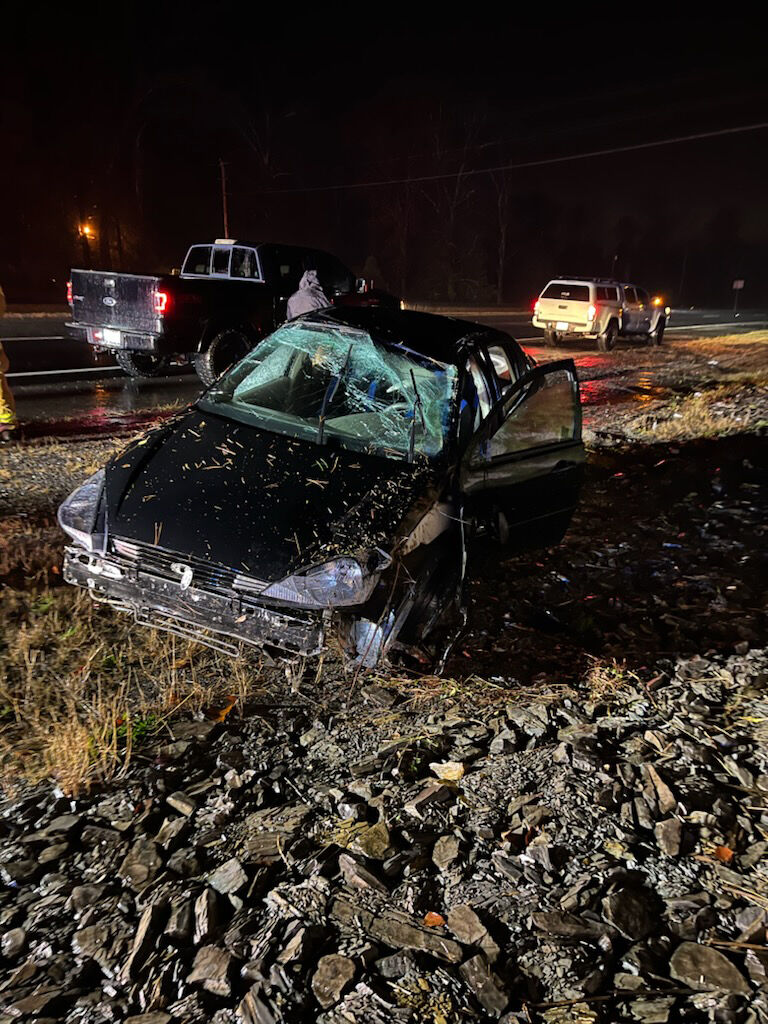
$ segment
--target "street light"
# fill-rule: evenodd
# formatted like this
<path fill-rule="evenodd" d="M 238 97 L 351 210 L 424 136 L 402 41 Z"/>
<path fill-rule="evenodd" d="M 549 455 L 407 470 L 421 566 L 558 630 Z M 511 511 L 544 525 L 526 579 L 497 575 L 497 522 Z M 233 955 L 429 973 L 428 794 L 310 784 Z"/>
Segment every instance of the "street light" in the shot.
<path fill-rule="evenodd" d="M 79 225 L 79 234 L 83 237 L 88 239 L 92 238 L 94 234 L 94 229 L 88 224 L 87 223 Z"/>

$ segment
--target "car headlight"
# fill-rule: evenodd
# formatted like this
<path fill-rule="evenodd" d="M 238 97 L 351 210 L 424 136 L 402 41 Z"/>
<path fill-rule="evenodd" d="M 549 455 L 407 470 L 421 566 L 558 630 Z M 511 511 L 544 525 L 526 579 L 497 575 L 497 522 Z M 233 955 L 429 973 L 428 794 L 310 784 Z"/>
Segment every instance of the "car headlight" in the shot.
<path fill-rule="evenodd" d="M 342 557 L 303 570 L 269 586 L 261 592 L 260 597 L 315 608 L 362 605 L 369 599 L 378 582 L 381 570 L 389 564 L 389 556 L 377 551 L 371 564 L 364 569 L 355 558 Z"/>
<path fill-rule="evenodd" d="M 102 468 L 90 477 L 67 497 L 58 510 L 58 522 L 62 529 L 79 544 L 90 551 L 103 551 L 105 538 L 104 517 L 100 513 L 100 503 L 104 488 L 105 470 Z"/>

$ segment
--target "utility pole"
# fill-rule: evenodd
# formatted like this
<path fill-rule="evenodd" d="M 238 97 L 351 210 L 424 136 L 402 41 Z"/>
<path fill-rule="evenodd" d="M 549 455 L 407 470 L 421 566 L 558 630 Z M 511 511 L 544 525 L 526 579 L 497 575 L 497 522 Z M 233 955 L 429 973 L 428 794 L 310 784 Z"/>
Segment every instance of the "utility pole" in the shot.
<path fill-rule="evenodd" d="M 226 182 L 226 177 L 225 162 L 219 157 L 220 176 L 221 182 L 222 208 L 224 232 L 224 237 L 229 238 L 229 227 Z"/>

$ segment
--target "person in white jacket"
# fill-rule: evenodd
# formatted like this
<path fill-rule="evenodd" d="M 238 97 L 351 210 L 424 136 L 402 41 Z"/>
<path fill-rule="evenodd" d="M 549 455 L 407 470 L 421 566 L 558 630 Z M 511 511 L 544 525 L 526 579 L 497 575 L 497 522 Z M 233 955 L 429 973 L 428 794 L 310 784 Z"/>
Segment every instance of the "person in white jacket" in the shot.
<path fill-rule="evenodd" d="M 14 400 L 6 378 L 6 374 L 9 368 L 9 362 L 3 348 L 2 342 L 0 342 L 0 442 L 10 438 L 16 430 L 17 422 Z M 0 286 L 0 318 L 5 314 L 6 308 L 5 296 Z"/>
<path fill-rule="evenodd" d="M 325 294 L 319 282 L 316 270 L 306 270 L 303 275 L 297 291 L 289 298 L 287 306 L 287 318 L 291 319 L 305 313 L 330 306 L 331 302 Z"/>

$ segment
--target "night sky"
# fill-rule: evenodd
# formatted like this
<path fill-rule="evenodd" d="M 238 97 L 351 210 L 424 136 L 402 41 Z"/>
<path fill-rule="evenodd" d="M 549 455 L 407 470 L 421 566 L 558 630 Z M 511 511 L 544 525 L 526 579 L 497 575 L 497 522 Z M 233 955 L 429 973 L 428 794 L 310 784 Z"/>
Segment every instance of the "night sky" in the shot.
<path fill-rule="evenodd" d="M 721 14 L 690 20 L 649 8 L 625 10 L 541 7 L 500 20 L 489 6 L 464 9 L 459 24 L 444 12 L 414 17 L 406 6 L 324 6 L 312 15 L 286 5 L 192 4 L 22 6 L 4 20 L 0 120 L 0 280 L 10 301 L 60 301 L 71 265 L 150 271 L 178 266 L 189 243 L 223 235 L 219 160 L 225 160 L 231 236 L 308 244 L 333 250 L 358 272 L 411 299 L 526 303 L 555 273 L 611 274 L 634 280 L 680 304 L 729 305 L 733 277 L 745 278 L 744 306 L 768 305 L 768 129 L 612 155 L 488 173 L 484 170 L 768 122 L 767 21 Z M 94 232 L 87 249 L 77 231 L 83 222 Z"/>

